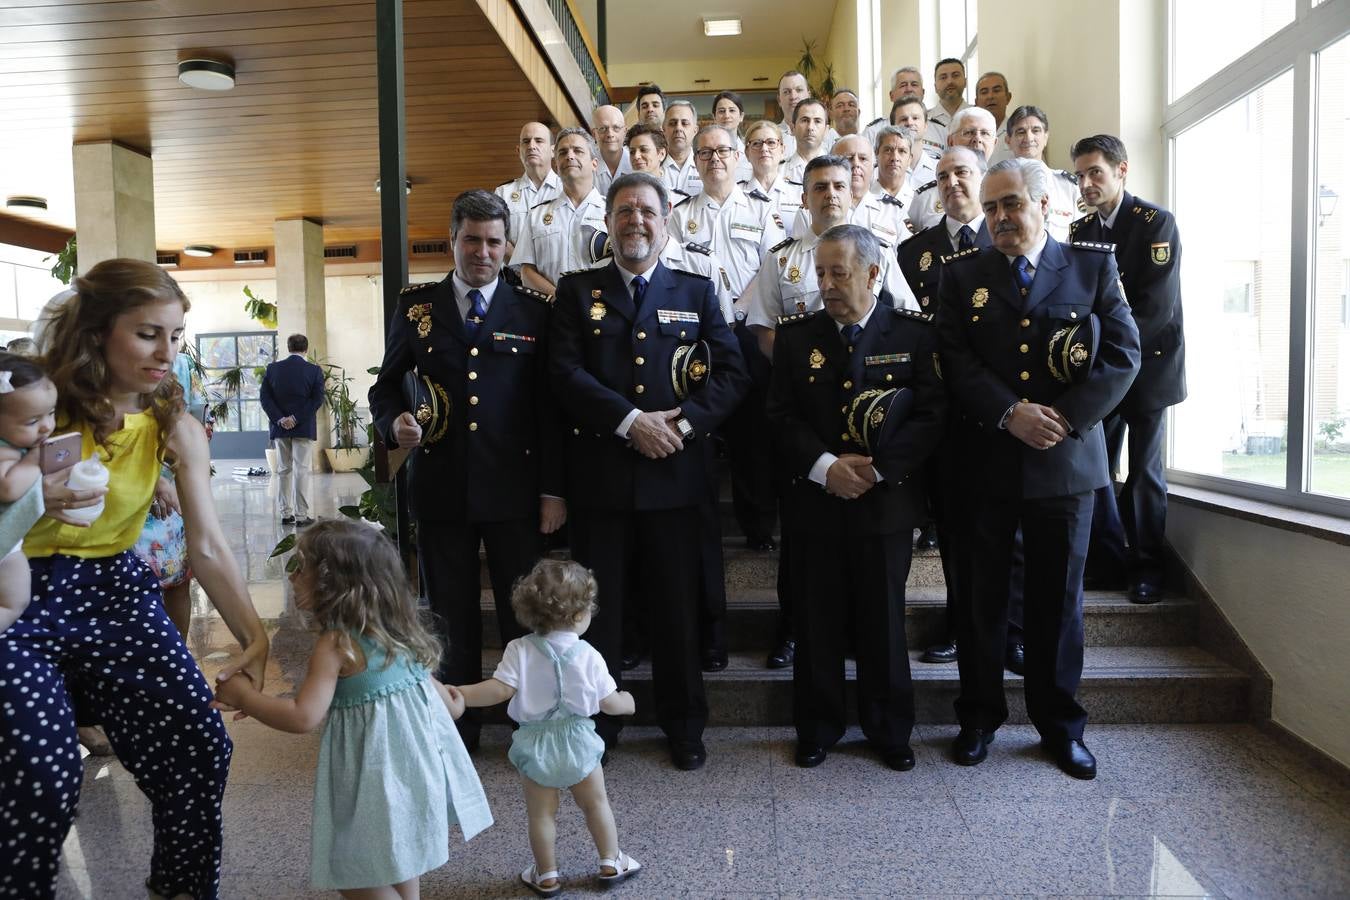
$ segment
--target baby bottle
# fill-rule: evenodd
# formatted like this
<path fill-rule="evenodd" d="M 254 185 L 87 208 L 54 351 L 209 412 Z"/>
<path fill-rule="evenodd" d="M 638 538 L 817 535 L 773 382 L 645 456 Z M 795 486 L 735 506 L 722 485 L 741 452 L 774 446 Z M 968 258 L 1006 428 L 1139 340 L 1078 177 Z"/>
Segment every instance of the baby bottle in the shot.
<path fill-rule="evenodd" d="M 66 485 L 73 490 L 81 491 L 107 487 L 111 473 L 96 456 L 72 465 Z M 65 510 L 66 516 L 91 525 L 104 511 L 104 500 L 101 496 L 95 505 Z"/>

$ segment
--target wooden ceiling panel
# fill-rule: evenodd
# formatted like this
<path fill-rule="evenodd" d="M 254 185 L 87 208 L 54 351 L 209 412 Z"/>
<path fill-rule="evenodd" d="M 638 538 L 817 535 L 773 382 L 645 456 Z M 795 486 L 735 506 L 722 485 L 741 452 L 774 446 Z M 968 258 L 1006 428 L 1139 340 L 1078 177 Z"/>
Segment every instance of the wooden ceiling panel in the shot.
<path fill-rule="evenodd" d="M 198 242 L 227 247 L 270 246 L 275 219 L 305 216 L 325 222 L 325 240 L 373 240 L 379 235 L 377 106 L 373 0 L 127 0 L 121 2 L 0 1 L 0 112 L 7 126 L 0 134 L 0 191 L 48 197 L 47 223 L 70 228 L 73 223 L 71 143 L 110 139 L 150 152 L 154 159 L 157 239 L 164 250 Z M 453 196 L 468 187 L 494 185 L 518 173 L 514 144 L 521 122 L 550 118 L 547 108 L 475 0 L 405 0 L 406 168 L 414 187 L 409 202 L 409 234 L 420 237 L 444 235 Z M 180 86 L 175 65 L 183 57 L 216 54 L 235 62 L 237 87 L 220 95 Z"/>

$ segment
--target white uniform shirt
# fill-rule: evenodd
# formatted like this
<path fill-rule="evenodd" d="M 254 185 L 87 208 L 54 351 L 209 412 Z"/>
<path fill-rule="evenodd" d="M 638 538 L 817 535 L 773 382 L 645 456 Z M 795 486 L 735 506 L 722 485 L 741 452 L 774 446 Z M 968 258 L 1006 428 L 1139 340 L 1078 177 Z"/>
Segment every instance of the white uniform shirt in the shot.
<path fill-rule="evenodd" d="M 803 190 L 801 184 L 793 184 L 780 174 L 772 186 L 766 192 L 757 181 L 749 180 L 739 183 L 742 190 L 753 199 L 765 199 L 770 204 L 771 214 L 776 224 L 783 229 L 786 237 L 794 237 L 793 229 L 797 212 L 802 208 Z"/>
<path fill-rule="evenodd" d="M 990 166 L 1005 159 L 1012 158 L 1014 154 L 1008 147 L 1006 138 L 1007 132 L 1007 118 L 996 130 L 994 149 L 986 164 Z"/>
<path fill-rule="evenodd" d="M 530 209 L 537 205 L 553 199 L 562 193 L 561 181 L 557 173 L 550 169 L 537 189 L 527 174 L 523 174 L 513 181 L 502 184 L 495 189 L 494 193 L 506 202 L 511 213 L 510 230 L 510 239 L 512 243 L 519 243 Z"/>
<path fill-rule="evenodd" d="M 947 147 L 947 139 L 949 135 L 950 121 L 954 114 L 948 114 L 943 106 L 939 103 L 927 111 L 928 121 L 928 128 L 926 137 L 931 137 L 932 141 L 939 147 L 939 155 Z M 971 105 L 962 100 L 958 108 L 957 112 Z"/>
<path fill-rule="evenodd" d="M 699 194 L 702 190 L 702 181 L 695 164 L 695 153 L 691 150 L 683 166 L 677 163 L 668 155 L 662 166 L 663 179 L 668 189 L 681 191 L 688 195 L 693 196 Z"/>
<path fill-rule="evenodd" d="M 801 237 L 766 254 L 759 272 L 742 297 L 742 304 L 747 310 L 747 323 L 774 330 L 779 317 L 823 309 L 813 258 L 820 237 L 807 227 Z M 919 310 L 919 305 L 902 274 L 893 248 L 883 248 L 881 255 L 881 271 L 874 287 L 874 295 L 879 295 L 883 287 L 890 291 L 897 307 Z"/>
<path fill-rule="evenodd" d="M 741 158 L 737 165 L 733 175 L 734 180 L 738 182 L 747 181 L 753 177 L 753 171 L 752 166 L 748 158 L 747 148 L 744 140 L 740 136 L 736 136 L 736 146 L 741 155 Z"/>
<path fill-rule="evenodd" d="M 1081 198 L 1076 178 L 1068 172 L 1058 169 L 1049 169 L 1049 186 L 1050 206 L 1046 219 L 1046 227 L 1052 238 L 1060 242 L 1069 241 L 1069 226 L 1075 220 L 1087 214 L 1090 209 Z"/>
<path fill-rule="evenodd" d="M 889 248 L 889 254 L 894 255 L 900 242 L 911 235 L 905 224 L 905 206 L 893 198 L 883 199 L 884 192 L 878 193 L 870 191 L 851 207 L 847 219 L 847 223 L 866 227 Z M 795 234 L 803 234 L 810 229 L 809 210 L 800 209 L 793 227 Z"/>
<path fill-rule="evenodd" d="M 555 631 L 542 636 L 560 658 L 578 643 L 581 647 L 562 669 L 561 686 L 556 675 L 553 662 L 526 638 L 517 638 L 508 643 L 492 678 L 515 689 L 516 693 L 508 703 L 507 712 L 511 719 L 519 723 L 543 720 L 558 701 L 560 687 L 562 704 L 569 713 L 579 716 L 592 716 L 599 712 L 599 702 L 618 689 L 599 651 L 570 631 Z"/>
<path fill-rule="evenodd" d="M 606 195 L 612 182 L 621 175 L 633 172 L 629 149 L 624 146 L 617 170 L 611 173 L 603 158 L 599 159 L 595 176 L 595 189 L 603 199 Z"/>
<path fill-rule="evenodd" d="M 871 193 L 884 202 L 884 197 L 890 197 L 900 206 L 900 222 L 903 229 L 899 237 L 900 243 L 912 234 L 905 225 L 907 221 L 907 210 L 914 193 L 915 185 L 907 176 L 902 182 L 899 191 L 892 194 L 882 187 L 878 181 L 874 181 L 870 189 Z"/>
<path fill-rule="evenodd" d="M 517 244 L 511 263 L 521 265 L 532 264 L 542 276 L 555 284 L 563 273 L 587 267 L 590 257 L 583 246 L 582 225 L 590 225 L 601 231 L 608 231 L 604 219 L 604 199 L 593 189 L 575 208 L 565 194 L 531 209 L 521 239 Z"/>
<path fill-rule="evenodd" d="M 706 193 L 682 202 L 672 211 L 669 223 L 670 233 L 678 240 L 705 244 L 711 248 L 728 276 L 732 297 L 739 297 L 757 272 L 762 259 L 769 248 L 783 240 L 787 234 L 776 218 L 770 200 L 748 197 L 739 186 L 734 186 L 724 203 L 720 204 Z"/>
<path fill-rule="evenodd" d="M 907 210 L 907 216 L 914 232 L 917 233 L 937 223 L 945 214 L 935 182 L 916 191 Z"/>

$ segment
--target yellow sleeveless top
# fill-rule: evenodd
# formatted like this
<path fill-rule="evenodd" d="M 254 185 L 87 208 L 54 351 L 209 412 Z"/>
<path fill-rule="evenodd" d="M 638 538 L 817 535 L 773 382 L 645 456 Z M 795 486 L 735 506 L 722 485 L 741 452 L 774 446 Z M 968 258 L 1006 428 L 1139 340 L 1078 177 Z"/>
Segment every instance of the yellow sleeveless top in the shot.
<path fill-rule="evenodd" d="M 158 426 L 153 416 L 146 412 L 125 415 L 122 428 L 111 435 L 107 443 L 111 451 L 95 444 L 92 433 L 87 427 L 82 427 L 82 458 L 89 458 L 95 454 L 109 470 L 109 481 L 103 513 L 91 526 L 85 528 L 65 524 L 44 515 L 28 533 L 23 544 L 24 554 L 30 558 L 60 554 L 84 558 L 110 557 L 133 547 L 142 533 L 160 471 L 158 455 Z"/>

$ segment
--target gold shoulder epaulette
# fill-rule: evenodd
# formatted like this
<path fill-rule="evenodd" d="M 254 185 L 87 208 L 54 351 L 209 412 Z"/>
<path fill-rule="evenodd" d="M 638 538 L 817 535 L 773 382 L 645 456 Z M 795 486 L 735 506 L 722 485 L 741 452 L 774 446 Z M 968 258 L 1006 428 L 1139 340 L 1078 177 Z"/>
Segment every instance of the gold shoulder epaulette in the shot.
<path fill-rule="evenodd" d="M 927 323 L 931 323 L 934 319 L 934 314 L 898 307 L 892 307 L 896 314 L 905 318 L 921 321 Z"/>
<path fill-rule="evenodd" d="M 561 273 L 560 278 L 592 271 L 592 268 L 579 268 L 581 269 L 572 270 Z"/>
<path fill-rule="evenodd" d="M 776 323 L 777 327 L 794 324 L 810 320 L 817 315 L 819 310 L 792 314 L 778 317 Z"/>
<path fill-rule="evenodd" d="M 941 256 L 941 262 L 945 265 L 951 262 L 971 257 L 978 254 L 984 248 L 976 247 L 971 247 L 966 249 L 957 251 L 948 255 Z"/>
<path fill-rule="evenodd" d="M 1102 242 L 1078 241 L 1070 242 L 1070 246 L 1081 249 L 1092 250 L 1100 252 L 1114 252 L 1117 244 Z"/>
<path fill-rule="evenodd" d="M 541 302 L 545 304 L 553 304 L 554 297 L 541 291 L 521 285 L 522 286 L 514 286 L 517 293 L 524 295 Z"/>
<path fill-rule="evenodd" d="M 769 249 L 768 253 L 775 253 L 786 248 L 794 242 L 795 238 L 787 238 Z"/>
<path fill-rule="evenodd" d="M 400 295 L 408 294 L 435 286 L 438 282 L 425 282 L 407 286 L 400 291 Z"/>

